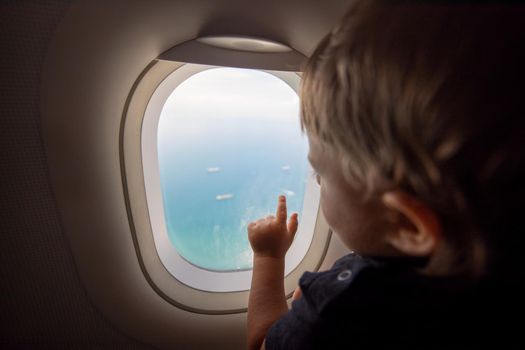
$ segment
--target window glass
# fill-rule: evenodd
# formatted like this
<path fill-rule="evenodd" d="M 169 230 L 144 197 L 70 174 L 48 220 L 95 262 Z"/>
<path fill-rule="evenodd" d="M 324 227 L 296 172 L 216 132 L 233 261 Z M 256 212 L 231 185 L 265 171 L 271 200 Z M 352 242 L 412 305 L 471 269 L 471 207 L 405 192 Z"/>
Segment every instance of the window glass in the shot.
<path fill-rule="evenodd" d="M 274 213 L 278 195 L 283 194 L 287 196 L 289 213 L 298 212 L 301 219 L 306 181 L 309 170 L 307 159 L 308 147 L 306 139 L 301 133 L 299 122 L 299 99 L 295 91 L 278 77 L 262 71 L 232 68 L 215 68 L 202 71 L 183 81 L 171 94 L 162 109 L 158 127 L 158 157 L 165 219 L 169 238 L 179 255 L 192 264 L 204 269 L 216 271 L 228 271 L 250 269 L 252 264 L 252 253 L 247 237 L 247 224 L 251 221 Z"/>

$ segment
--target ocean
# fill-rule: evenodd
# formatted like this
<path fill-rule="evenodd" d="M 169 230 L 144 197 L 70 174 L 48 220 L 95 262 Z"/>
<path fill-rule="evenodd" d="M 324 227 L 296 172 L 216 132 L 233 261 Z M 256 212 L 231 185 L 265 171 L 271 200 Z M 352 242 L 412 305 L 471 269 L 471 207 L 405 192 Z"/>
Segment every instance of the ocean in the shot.
<path fill-rule="evenodd" d="M 158 130 L 158 151 L 165 220 L 170 240 L 179 254 L 187 261 L 201 268 L 217 271 L 231 271 L 251 268 L 253 255 L 247 237 L 247 223 L 275 213 L 278 196 L 283 193 L 287 196 L 288 213 L 298 212 L 301 219 L 306 180 L 309 175 L 309 167 L 307 159 L 308 147 L 306 137 L 301 133 L 299 123 L 299 101 L 294 91 L 276 77 L 259 71 L 234 70 L 235 75 L 245 79 L 243 84 L 227 84 L 234 90 L 221 89 L 222 98 L 217 98 L 211 104 L 209 96 L 201 90 L 176 93 L 178 89 L 168 99 L 161 115 Z M 254 102 L 261 94 L 246 96 L 249 91 L 244 85 L 251 78 L 255 84 L 275 84 L 270 86 L 272 94 Z M 217 70 L 224 75 L 229 68 L 211 70 L 217 76 L 224 80 Z M 210 82 L 203 79 L 199 83 L 210 86 Z M 195 104 L 199 97 L 205 102 Z"/>

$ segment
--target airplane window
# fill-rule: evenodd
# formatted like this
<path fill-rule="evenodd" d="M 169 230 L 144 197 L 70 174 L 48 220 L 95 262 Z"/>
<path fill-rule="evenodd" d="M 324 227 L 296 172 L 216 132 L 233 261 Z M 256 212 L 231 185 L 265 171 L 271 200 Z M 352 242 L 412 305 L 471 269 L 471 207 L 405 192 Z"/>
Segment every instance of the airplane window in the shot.
<path fill-rule="evenodd" d="M 250 221 L 275 213 L 278 195 L 286 194 L 289 212 L 298 212 L 300 221 L 296 237 L 285 258 L 285 281 L 293 281 L 306 266 L 314 270 L 324 253 L 329 232 L 319 211 L 319 187 L 310 173 L 312 169 L 307 161 L 308 143 L 300 129 L 298 89 L 301 77 L 295 72 L 235 68 L 177 62 L 166 64 L 161 62 L 152 69 L 162 73 L 163 79 L 154 84 L 147 83 L 137 89 L 137 96 L 145 97 L 145 105 L 131 103 L 144 118 L 137 124 L 130 122 L 129 140 L 135 140 L 137 133 L 133 128 L 140 127 L 140 153 L 147 211 L 146 217 L 138 215 L 141 228 L 137 233 L 152 276 L 156 278 L 167 272 L 176 280 L 172 283 L 160 278 L 158 283 L 171 283 L 169 289 L 189 287 L 194 290 L 210 292 L 239 292 L 249 290 L 251 281 L 252 253 L 247 237 L 247 226 Z M 154 259 L 159 259 L 163 267 L 157 269 Z M 147 91 L 152 84 L 156 86 L 149 97 Z"/>
<path fill-rule="evenodd" d="M 307 161 L 308 146 L 306 139 L 301 133 L 299 123 L 299 96 L 289 85 L 273 74 L 257 70 L 220 67 L 204 70 L 192 75 L 177 86 L 167 99 L 160 114 L 157 132 L 158 163 L 166 229 L 171 243 L 182 258 L 191 264 L 206 270 L 225 272 L 250 269 L 252 265 L 252 253 L 247 237 L 247 224 L 251 221 L 274 213 L 278 195 L 286 194 L 289 213 L 298 212 L 301 221 L 310 168 Z M 301 240 L 301 229 L 296 240 Z"/>

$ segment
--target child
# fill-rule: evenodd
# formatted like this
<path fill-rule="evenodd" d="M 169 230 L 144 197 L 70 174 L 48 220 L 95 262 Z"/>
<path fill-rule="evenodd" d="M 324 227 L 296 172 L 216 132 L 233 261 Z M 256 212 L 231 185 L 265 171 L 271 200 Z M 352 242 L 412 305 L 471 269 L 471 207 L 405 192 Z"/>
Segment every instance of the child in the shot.
<path fill-rule="evenodd" d="M 521 260 L 523 227 L 519 202 L 523 199 L 525 120 L 522 103 L 525 74 L 525 11 L 521 5 L 476 4 L 472 2 L 357 0 L 336 28 L 324 38 L 310 59 L 303 76 L 301 121 L 310 143 L 309 160 L 316 171 L 321 188 L 321 209 L 331 228 L 354 253 L 340 259 L 329 271 L 304 274 L 288 311 L 283 285 L 284 259 L 298 226 L 297 213 L 291 216 L 287 224 L 286 199 L 279 197 L 277 214 L 250 224 L 247 233 L 254 253 L 253 277 L 248 309 L 248 345 L 250 349 L 304 349 L 333 347 L 364 348 L 472 348 L 494 343 L 519 347 L 519 334 L 512 329 L 512 320 L 522 316 L 523 270 Z"/>

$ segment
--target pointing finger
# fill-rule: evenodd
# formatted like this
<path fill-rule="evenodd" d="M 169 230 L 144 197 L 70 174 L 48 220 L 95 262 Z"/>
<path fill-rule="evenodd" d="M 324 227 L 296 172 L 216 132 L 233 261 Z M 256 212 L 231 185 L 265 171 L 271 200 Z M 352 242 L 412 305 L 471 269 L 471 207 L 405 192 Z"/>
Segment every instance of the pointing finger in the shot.
<path fill-rule="evenodd" d="M 278 222 L 286 223 L 287 213 L 286 203 L 286 199 L 284 195 L 279 196 L 279 197 L 277 209 L 276 216 Z"/>

